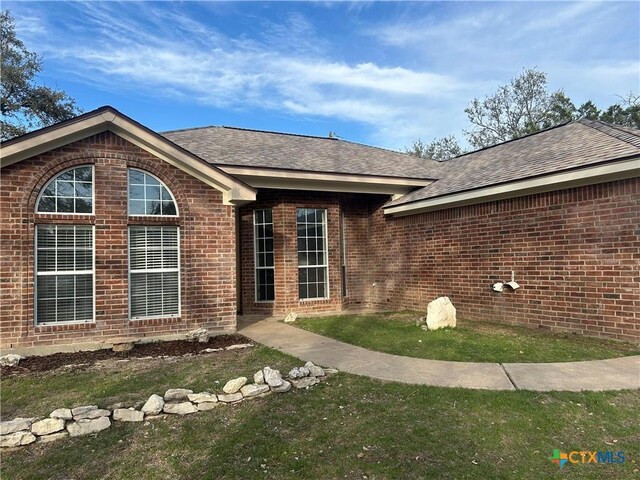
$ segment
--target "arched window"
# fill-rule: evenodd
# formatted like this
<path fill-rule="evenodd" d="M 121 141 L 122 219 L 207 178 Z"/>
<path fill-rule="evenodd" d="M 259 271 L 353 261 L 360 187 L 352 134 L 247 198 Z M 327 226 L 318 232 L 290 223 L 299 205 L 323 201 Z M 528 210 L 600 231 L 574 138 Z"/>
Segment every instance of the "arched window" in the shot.
<path fill-rule="evenodd" d="M 166 216 L 177 216 L 178 212 L 174 197 L 164 183 L 154 176 L 146 172 L 135 169 L 129 169 L 128 174 L 128 203 L 129 215 Z"/>
<path fill-rule="evenodd" d="M 175 317 L 180 315 L 180 235 L 179 228 L 173 220 L 171 225 L 158 225 L 156 221 L 151 225 L 129 225 L 129 302 L 130 318 L 134 320 L 139 319 L 166 317 Z M 178 214 L 176 203 L 173 196 L 164 183 L 149 173 L 135 169 L 129 169 L 128 176 L 129 185 L 128 192 L 129 215 L 176 217 Z"/>
<path fill-rule="evenodd" d="M 93 214 L 93 166 L 86 165 L 69 169 L 60 173 L 47 183 L 40 194 L 36 206 L 36 212 L 43 213 L 86 214 Z"/>
<path fill-rule="evenodd" d="M 94 225 L 46 224 L 38 224 L 35 231 L 35 324 L 48 324 L 94 322 Z M 84 165 L 67 169 L 53 177 L 44 187 L 40 193 L 36 203 L 36 212 L 54 214 L 94 214 L 94 173 L 92 165 Z"/>

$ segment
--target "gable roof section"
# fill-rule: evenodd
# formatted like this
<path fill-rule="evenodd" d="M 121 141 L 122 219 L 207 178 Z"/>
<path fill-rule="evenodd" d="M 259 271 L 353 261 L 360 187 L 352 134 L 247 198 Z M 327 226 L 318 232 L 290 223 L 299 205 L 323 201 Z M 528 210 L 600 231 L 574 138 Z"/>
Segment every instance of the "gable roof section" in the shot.
<path fill-rule="evenodd" d="M 442 163 L 437 181 L 391 202 L 385 206 L 385 213 L 401 215 L 540 192 L 636 176 L 640 175 L 640 129 L 613 126 L 600 121 L 580 120 L 558 126 L 524 137 L 463 155 Z"/>
<path fill-rule="evenodd" d="M 200 158 L 196 155 L 130 118 L 110 106 L 105 106 L 74 118 L 12 139 L 1 144 L 1 166 L 3 167 L 101 132 L 110 131 L 127 140 L 166 162 L 182 170 L 223 193 L 224 204 L 240 205 L 255 200 L 256 194 L 254 189 Z"/>
<path fill-rule="evenodd" d="M 162 133 L 165 137 L 198 155 L 210 163 L 222 167 L 243 167 L 333 174 L 356 175 L 418 180 L 434 180 L 435 170 L 439 168 L 438 162 L 417 158 L 406 154 L 332 138 L 290 134 L 226 127 L 211 126 L 199 128 L 170 131 Z"/>

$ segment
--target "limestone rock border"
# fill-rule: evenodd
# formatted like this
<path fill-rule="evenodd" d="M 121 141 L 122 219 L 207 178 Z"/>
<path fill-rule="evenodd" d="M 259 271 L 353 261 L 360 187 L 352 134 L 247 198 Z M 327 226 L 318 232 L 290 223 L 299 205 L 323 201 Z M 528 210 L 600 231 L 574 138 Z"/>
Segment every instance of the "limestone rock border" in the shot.
<path fill-rule="evenodd" d="M 247 383 L 247 377 L 238 377 L 227 382 L 226 387 L 232 384 L 233 388 L 225 388 L 224 393 L 194 392 L 188 389 L 179 388 L 167 390 L 163 395 L 152 394 L 140 410 L 118 406 L 111 409 L 102 409 L 95 405 L 84 405 L 71 408 L 59 408 L 52 411 L 48 418 L 18 418 L 0 422 L 0 446 L 2 450 L 15 449 L 37 442 L 50 442 L 69 437 L 95 434 L 110 427 L 115 422 L 140 422 L 165 417 L 169 414 L 186 415 L 214 409 L 218 406 L 266 396 L 273 393 L 285 393 L 291 391 L 292 383 L 297 389 L 310 388 L 338 371 L 334 369 L 325 369 L 308 362 L 303 366 L 296 367 L 290 371 L 289 376 L 283 377 L 279 371 L 267 366 L 257 372 L 253 376 L 254 383 Z"/>

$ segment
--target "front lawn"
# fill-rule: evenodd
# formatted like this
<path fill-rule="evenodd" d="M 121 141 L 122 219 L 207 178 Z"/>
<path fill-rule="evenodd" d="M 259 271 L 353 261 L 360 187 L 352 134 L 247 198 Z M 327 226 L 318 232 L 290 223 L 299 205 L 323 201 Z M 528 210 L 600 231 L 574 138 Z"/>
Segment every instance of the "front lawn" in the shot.
<path fill-rule="evenodd" d="M 560 334 L 524 327 L 503 325 L 485 322 L 459 320 L 456 329 L 443 329 L 427 332 L 414 324 L 421 314 L 414 312 L 387 312 L 371 314 L 328 316 L 298 319 L 294 326 L 351 344 L 374 350 L 399 355 L 440 360 L 510 363 L 515 362 L 559 362 L 602 359 L 640 354 L 638 345 L 625 342 L 597 339 L 574 334 Z"/>
<path fill-rule="evenodd" d="M 118 424 L 95 436 L 64 439 L 53 443 L 32 445 L 16 452 L 2 454 L 1 479 L 236 479 L 258 478 L 363 479 L 484 478 L 525 479 L 552 478 L 620 479 L 637 477 L 640 439 L 637 413 L 640 409 L 640 394 L 636 391 L 581 393 L 496 392 L 394 384 L 341 373 L 312 388 L 229 405 L 185 417 L 173 416 L 140 424 Z M 104 406 L 117 401 L 145 400 L 150 393 L 162 393 L 168 386 L 219 391 L 225 380 L 238 374 L 249 375 L 267 364 L 285 371 L 301 362 L 264 347 L 249 349 L 188 358 L 118 361 L 77 370 L 71 369 L 3 378 L 1 393 L 3 419 L 24 415 L 47 415 L 53 408 L 93 403 Z M 549 460 L 554 449 L 624 451 L 625 464 L 570 464 L 561 470 Z"/>

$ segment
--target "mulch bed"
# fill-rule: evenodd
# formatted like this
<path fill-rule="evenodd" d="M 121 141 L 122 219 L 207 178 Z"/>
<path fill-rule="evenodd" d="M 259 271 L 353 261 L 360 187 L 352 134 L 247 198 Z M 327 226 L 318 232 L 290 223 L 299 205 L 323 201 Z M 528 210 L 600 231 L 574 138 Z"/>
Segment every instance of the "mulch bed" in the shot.
<path fill-rule="evenodd" d="M 25 374 L 33 372 L 44 372 L 68 365 L 78 365 L 89 366 L 98 361 L 112 359 L 126 359 L 130 358 L 180 356 L 191 354 L 200 354 L 204 350 L 210 348 L 216 349 L 228 347 L 232 345 L 251 343 L 249 339 L 239 334 L 213 336 L 205 343 L 189 340 L 163 341 L 135 345 L 130 351 L 115 352 L 110 349 L 104 349 L 92 351 L 85 351 L 66 353 L 59 353 L 43 356 L 31 356 L 21 360 L 18 366 L 12 367 L 1 367 L 0 374 L 3 376 L 8 375 Z"/>

